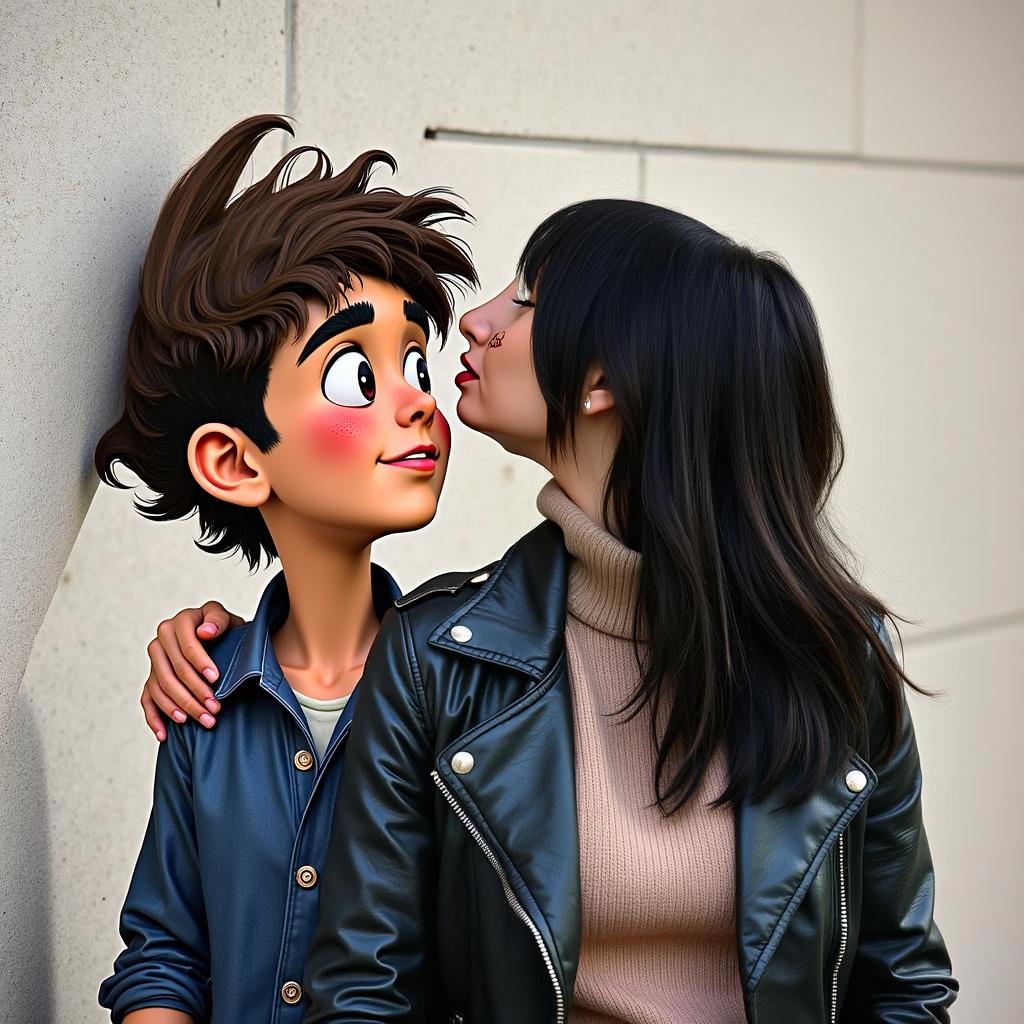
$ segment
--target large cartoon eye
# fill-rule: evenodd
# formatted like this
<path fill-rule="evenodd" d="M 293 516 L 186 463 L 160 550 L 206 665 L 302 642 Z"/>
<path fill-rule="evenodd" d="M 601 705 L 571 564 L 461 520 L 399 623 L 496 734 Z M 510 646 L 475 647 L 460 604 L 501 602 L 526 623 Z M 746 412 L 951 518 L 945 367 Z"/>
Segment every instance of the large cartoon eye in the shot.
<path fill-rule="evenodd" d="M 429 395 L 431 388 L 430 378 L 425 357 L 418 349 L 412 348 L 406 353 L 403 369 L 405 380 L 413 387 L 418 388 Z"/>
<path fill-rule="evenodd" d="M 367 406 L 373 402 L 376 390 L 374 374 L 367 358 L 359 349 L 349 348 L 334 356 L 327 365 L 322 380 L 322 392 L 329 401 L 339 406 L 356 407 Z"/>

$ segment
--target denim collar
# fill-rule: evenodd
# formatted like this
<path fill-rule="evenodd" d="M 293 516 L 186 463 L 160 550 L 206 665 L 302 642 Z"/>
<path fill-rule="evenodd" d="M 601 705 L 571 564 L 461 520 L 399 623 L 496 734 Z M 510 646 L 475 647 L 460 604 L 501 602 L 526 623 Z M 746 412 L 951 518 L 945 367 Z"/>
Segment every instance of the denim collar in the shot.
<path fill-rule="evenodd" d="M 289 601 L 283 569 L 266 586 L 252 620 L 241 628 L 243 632 L 228 666 L 213 696 L 219 701 L 229 695 L 244 681 L 257 677 L 263 687 L 276 692 L 284 679 L 270 641 L 271 636 L 284 622 L 289 609 Z M 402 592 L 393 578 L 383 567 L 371 562 L 371 583 L 373 604 L 379 620 Z M 344 614 L 344 609 L 338 609 L 339 616 Z"/>

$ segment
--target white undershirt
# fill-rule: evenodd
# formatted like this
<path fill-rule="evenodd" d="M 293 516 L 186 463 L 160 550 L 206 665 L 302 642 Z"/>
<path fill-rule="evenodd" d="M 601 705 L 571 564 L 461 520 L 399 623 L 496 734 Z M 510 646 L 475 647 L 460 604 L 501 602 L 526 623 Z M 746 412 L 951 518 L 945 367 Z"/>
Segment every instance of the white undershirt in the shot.
<path fill-rule="evenodd" d="M 302 708 L 319 756 L 323 758 L 335 729 L 336 724 L 349 700 L 350 695 L 327 700 L 315 699 L 293 689 L 297 700 Z"/>

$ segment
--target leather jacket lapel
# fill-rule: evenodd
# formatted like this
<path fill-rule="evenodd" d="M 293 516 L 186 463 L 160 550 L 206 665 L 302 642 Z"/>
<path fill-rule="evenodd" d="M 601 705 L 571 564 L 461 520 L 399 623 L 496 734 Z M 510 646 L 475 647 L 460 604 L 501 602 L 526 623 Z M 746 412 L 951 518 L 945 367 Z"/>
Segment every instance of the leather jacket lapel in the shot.
<path fill-rule="evenodd" d="M 736 810 L 736 910 L 740 960 L 746 995 L 752 995 L 820 865 L 840 835 L 877 785 L 877 777 L 864 759 L 854 752 L 839 775 L 826 781 L 813 795 L 791 807 L 779 807 L 770 800 L 742 803 Z M 856 792 L 847 782 L 855 772 L 863 773 L 865 784 Z"/>
<path fill-rule="evenodd" d="M 433 646 L 519 671 L 537 681 L 520 699 L 447 746 L 437 757 L 436 772 L 462 805 L 499 861 L 515 894 L 549 950 L 563 993 L 572 995 L 580 942 L 580 887 L 571 694 L 564 653 L 564 610 L 569 557 L 559 528 L 546 520 L 514 546 L 472 598 L 433 629 L 428 640 Z M 474 769 L 461 775 L 452 770 L 451 759 L 461 749 L 473 754 Z"/>
<path fill-rule="evenodd" d="M 558 974 L 563 993 L 572 995 L 580 945 L 580 885 L 571 696 L 564 659 L 560 659 L 550 676 L 493 719 L 457 739 L 438 755 L 437 772 L 463 805 L 500 861 L 520 903 L 541 935 Z M 452 770 L 451 759 L 458 750 L 471 751 L 475 763 L 472 771 L 460 775 Z"/>

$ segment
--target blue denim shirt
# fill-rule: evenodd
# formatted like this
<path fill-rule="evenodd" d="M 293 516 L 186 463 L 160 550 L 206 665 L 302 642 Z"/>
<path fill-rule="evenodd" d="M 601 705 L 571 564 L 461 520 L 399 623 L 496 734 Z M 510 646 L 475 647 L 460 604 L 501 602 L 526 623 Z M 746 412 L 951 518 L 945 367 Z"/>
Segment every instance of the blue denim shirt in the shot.
<path fill-rule="evenodd" d="M 230 631 L 209 649 L 221 676 L 215 695 L 223 705 L 215 728 L 208 731 L 192 722 L 169 728 L 158 754 L 151 816 L 120 919 L 120 932 L 126 947 L 114 963 L 114 973 L 101 984 L 99 1000 L 118 1024 L 128 1012 L 146 1007 L 178 1008 L 203 1024 L 299 1024 L 302 1014 L 301 982 L 306 953 L 318 919 L 319 887 L 355 696 L 347 703 L 321 762 L 302 711 L 276 660 L 270 638 L 287 616 L 288 597 L 282 572 L 268 584 L 252 622 Z M 400 593 L 387 571 L 373 565 L 373 599 L 379 618 Z"/>

